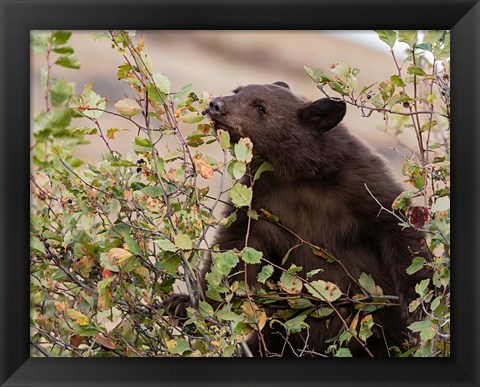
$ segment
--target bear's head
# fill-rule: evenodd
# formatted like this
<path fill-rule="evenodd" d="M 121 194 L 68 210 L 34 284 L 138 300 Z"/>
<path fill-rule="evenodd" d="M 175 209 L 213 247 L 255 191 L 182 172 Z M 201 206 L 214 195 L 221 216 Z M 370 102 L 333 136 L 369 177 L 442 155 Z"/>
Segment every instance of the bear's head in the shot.
<path fill-rule="evenodd" d="M 254 84 L 236 88 L 233 95 L 214 98 L 204 112 L 214 121 L 216 130 L 221 129 L 228 131 L 232 140 L 236 143 L 242 137 L 249 137 L 253 144 L 253 154 L 270 162 L 275 167 L 276 175 L 289 179 L 316 178 L 322 175 L 328 175 L 335 171 L 339 158 L 336 154 L 336 144 L 343 136 L 341 129 L 332 131 L 342 120 L 346 112 L 346 105 L 343 101 L 326 98 L 311 102 L 293 94 L 287 84 L 283 82 L 262 85 Z"/>
<path fill-rule="evenodd" d="M 305 130 L 312 130 L 318 133 L 329 131 L 340 123 L 346 113 L 346 106 L 343 101 L 325 98 L 312 102 L 307 101 L 293 94 L 287 84 L 279 81 L 272 84 L 253 84 L 236 88 L 233 95 L 215 98 L 210 102 L 209 106 L 203 113 L 208 115 L 215 123 L 216 129 L 223 129 L 228 131 L 235 142 L 241 137 L 249 137 L 255 146 L 258 142 L 267 139 L 274 143 L 274 138 L 287 139 L 295 136 L 295 132 Z"/>

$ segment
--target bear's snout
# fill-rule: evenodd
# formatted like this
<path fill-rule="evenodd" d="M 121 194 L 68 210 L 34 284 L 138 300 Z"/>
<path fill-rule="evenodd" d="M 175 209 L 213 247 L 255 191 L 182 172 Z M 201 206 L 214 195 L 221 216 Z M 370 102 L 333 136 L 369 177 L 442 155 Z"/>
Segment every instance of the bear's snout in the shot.
<path fill-rule="evenodd" d="M 220 115 L 226 112 L 226 105 L 224 101 L 220 98 L 216 97 L 209 103 L 209 107 L 202 112 L 203 115 L 208 114 L 211 116 Z"/>

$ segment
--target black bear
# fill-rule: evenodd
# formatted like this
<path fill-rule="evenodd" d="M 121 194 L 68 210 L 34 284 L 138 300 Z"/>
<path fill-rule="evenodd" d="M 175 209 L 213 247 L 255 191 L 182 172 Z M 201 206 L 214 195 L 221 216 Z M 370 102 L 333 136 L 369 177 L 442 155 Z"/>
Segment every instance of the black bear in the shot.
<path fill-rule="evenodd" d="M 321 279 L 337 284 L 343 293 L 352 296 L 361 292 L 356 280 L 363 273 L 370 274 L 387 295 L 399 295 L 399 305 L 375 311 L 373 334 L 367 341 L 367 350 L 356 340 L 351 339 L 349 347 L 354 356 L 388 356 L 390 346 L 401 347 L 407 335 L 408 305 L 415 297 L 414 285 L 430 274 L 425 269 L 409 276 L 405 271 L 415 256 L 429 257 L 423 234 L 411 228 L 402 229 L 394 215 L 380 210 L 379 202 L 387 209 L 403 190 L 391 175 L 382 158 L 349 132 L 341 123 L 346 111 L 346 104 L 340 100 L 325 98 L 310 102 L 293 94 L 285 82 L 264 85 L 254 84 L 236 88 L 233 95 L 214 98 L 204 112 L 215 122 L 215 128 L 228 131 L 233 142 L 247 136 L 252 141 L 254 155 L 273 164 L 274 171 L 265 173 L 254 183 L 252 209 L 263 209 L 278 217 L 280 225 L 265 219 L 249 222 L 246 211 L 238 211 L 237 220 L 228 228 L 222 228 L 217 231 L 214 242 L 223 250 L 245 248 L 245 235 L 249 229 L 248 245 L 262 252 L 264 257 L 281 267 L 283 257 L 290 250 L 285 269 L 294 264 L 302 267 L 301 276 L 315 269 L 321 269 L 312 279 Z M 351 322 L 357 312 L 352 306 L 341 306 L 330 320 L 309 317 L 306 321 L 309 325 L 307 342 L 307 330 L 290 336 L 286 345 L 284 337 L 267 324 L 263 330 L 261 343 L 255 334 L 248 343 L 254 356 L 295 356 L 303 348 L 302 354 L 322 355 L 342 326 Z M 299 241 L 307 241 L 332 253 L 339 262 L 330 263 L 313 253 L 309 244 L 299 245 Z M 167 301 L 168 310 L 181 314 L 188 302 L 187 297 L 174 297 Z M 249 286 L 256 287 L 260 265 L 248 265 L 247 279 Z M 202 277 L 211 270 L 212 258 L 208 255 L 202 273 Z M 241 182 L 249 186 L 250 178 L 245 175 Z M 226 216 L 235 210 L 232 206 L 226 209 Z M 276 271 L 273 277 L 278 279 L 281 273 Z"/>

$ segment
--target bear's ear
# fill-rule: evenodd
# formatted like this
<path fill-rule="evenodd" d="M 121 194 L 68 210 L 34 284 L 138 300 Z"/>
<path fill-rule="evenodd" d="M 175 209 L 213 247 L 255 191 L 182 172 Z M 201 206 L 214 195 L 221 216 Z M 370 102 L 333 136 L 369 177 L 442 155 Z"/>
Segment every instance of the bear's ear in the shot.
<path fill-rule="evenodd" d="M 282 81 L 278 81 L 273 83 L 275 85 L 289 89 L 290 89 L 289 85 L 286 83 Z"/>
<path fill-rule="evenodd" d="M 338 125 L 342 120 L 346 112 L 346 104 L 344 101 L 327 98 L 323 98 L 314 102 L 308 103 L 299 109 L 298 116 L 301 122 L 316 129 L 327 131 Z"/>

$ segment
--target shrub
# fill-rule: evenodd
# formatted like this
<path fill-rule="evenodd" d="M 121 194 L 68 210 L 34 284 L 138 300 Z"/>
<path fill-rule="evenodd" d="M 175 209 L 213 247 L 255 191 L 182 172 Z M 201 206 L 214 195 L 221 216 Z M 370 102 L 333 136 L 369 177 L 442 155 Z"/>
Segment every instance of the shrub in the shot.
<path fill-rule="evenodd" d="M 297 275 L 299 267 L 286 268 L 277 283 L 271 279 L 275 265 L 253 249 L 221 251 L 209 244 L 209 236 L 217 225 L 228 225 L 235 221 L 235 213 L 224 220 L 215 212 L 227 192 L 237 210 L 247 207 L 252 222 L 262 217 L 278 223 L 275 214 L 251 210 L 252 189 L 238 182 L 253 158 L 251 141 L 243 139 L 233 145 L 226 131 L 215 131 L 201 113 L 212 97 L 206 93 L 195 93 L 190 84 L 173 91 L 166 75 L 157 71 L 146 52 L 144 39 L 126 31 L 95 34 L 94 39 L 110 39 L 112 48 L 124 59 L 117 71 L 117 78 L 131 86 L 131 97 L 118 100 L 112 109 L 107 109 L 107 101 L 95 92 L 92 84 L 86 84 L 81 94 L 75 94 L 73 83 L 54 77 L 55 67 L 80 68 L 73 48 L 67 44 L 72 33 L 63 31 L 32 33 L 31 44 L 34 49 L 45 53 L 47 67 L 42 74 L 46 108 L 34 118 L 31 173 L 32 191 L 31 226 L 31 338 L 32 356 L 239 356 L 242 349 L 247 352 L 245 338 L 268 323 L 281 325 L 287 335 L 309 328 L 304 320 L 309 315 L 327 319 L 342 302 L 351 302 L 334 283 L 310 280 Z M 416 257 L 407 271 L 413 273 L 425 266 L 434 271 L 432 285 L 426 280 L 417 285 L 418 298 L 410 306 L 411 312 L 421 309 L 425 318 L 410 325 L 411 331 L 420 333 L 406 352 L 397 351 L 399 356 L 449 356 L 449 115 L 449 33 L 442 31 L 427 31 L 420 41 L 416 31 L 378 31 L 380 39 L 390 46 L 396 71 L 388 80 L 358 89 L 359 69 L 336 63 L 331 66 L 332 75 L 321 69 L 305 69 L 324 94 L 333 93 L 361 110 L 366 118 L 374 112 L 384 115 L 387 131 L 396 136 L 407 130 L 415 132 L 418 148 L 412 157 L 404 156 L 403 174 L 413 187 L 402 193 L 388 210 L 405 227 L 425 230 L 434 259 L 432 263 Z M 357 339 L 363 346 L 373 327 L 372 313 L 378 308 L 395 304 L 396 297 L 382 294 L 367 272 L 357 279 L 365 292 L 354 301 L 358 313 L 353 322 L 344 326 L 329 348 L 331 356 L 351 356 L 346 343 Z M 102 115 L 117 115 L 138 132 L 132 144 L 132 155 L 122 155 L 110 145 L 119 128 L 104 128 Z M 269 291 L 253 293 L 243 281 L 225 282 L 238 262 L 263 265 L 257 281 L 267 284 Z M 187 321 L 180 322 L 164 310 L 162 301 L 171 294 L 176 284 L 182 284 L 191 300 Z M 71 153 L 92 136 L 100 136 L 106 149 L 102 162 L 86 164 Z M 223 302 L 216 311 L 206 301 L 198 280 L 199 265 L 206 251 L 213 253 L 214 263 L 207 279 L 209 297 Z M 407 42 L 410 53 L 401 65 L 392 50 L 396 41 Z M 327 250 L 310 244 L 315 253 L 326 260 L 337 261 Z M 217 160 L 205 151 L 206 144 L 215 144 L 223 156 Z M 277 307 L 274 317 L 267 317 L 265 305 Z M 253 180 L 272 167 L 265 161 Z M 180 128 L 181 123 L 192 127 L 187 132 Z M 427 60 L 426 53 L 430 53 L 434 61 Z"/>

